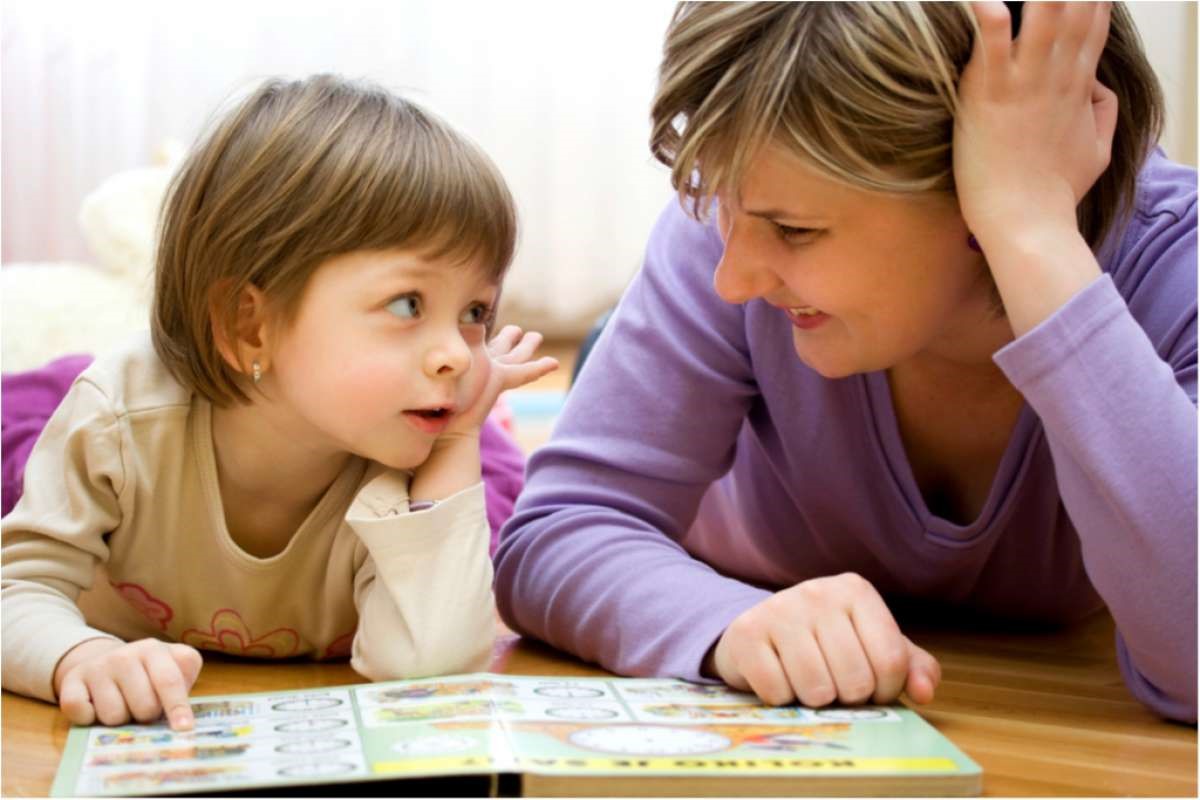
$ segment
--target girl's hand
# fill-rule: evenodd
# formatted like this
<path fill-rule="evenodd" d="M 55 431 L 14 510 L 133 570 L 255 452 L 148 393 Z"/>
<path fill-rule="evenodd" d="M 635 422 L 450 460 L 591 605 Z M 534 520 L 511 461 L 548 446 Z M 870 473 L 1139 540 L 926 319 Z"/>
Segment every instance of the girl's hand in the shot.
<path fill-rule="evenodd" d="M 774 706 L 798 701 L 809 707 L 823 706 L 836 701 L 848 704 L 867 702 L 890 703 L 906 690 L 910 698 L 921 704 L 931 701 L 942 672 L 935 658 L 903 636 L 879 594 L 871 584 L 856 573 L 845 574 L 808 580 L 779 592 L 740 615 L 725 630 L 711 654 L 710 671 L 733 688 L 752 691 L 763 701 Z"/>
<path fill-rule="evenodd" d="M 527 384 L 557 369 L 559 363 L 552 357 L 533 358 L 543 339 L 542 334 L 535 332 L 524 332 L 519 326 L 507 325 L 483 349 L 484 358 L 477 358 L 466 378 L 473 383 L 470 395 L 474 399 L 455 418 L 443 435 L 477 434 L 501 392 Z"/>
<path fill-rule="evenodd" d="M 151 722 L 165 714 L 172 730 L 190 730 L 194 725 L 194 717 L 187 694 L 197 678 L 202 665 L 202 659 L 198 651 L 190 646 L 148 639 L 127 643 L 101 638 L 86 641 L 77 645 L 62 658 L 55 670 L 54 684 L 61 709 L 74 725 L 90 725 L 96 722 L 106 725 L 120 725 L 130 721 Z"/>
<path fill-rule="evenodd" d="M 953 167 L 960 207 L 967 225 L 988 253 L 988 242 L 1000 240 L 1016 231 L 1064 226 L 1076 231 L 1076 206 L 1109 164 L 1117 113 L 1117 96 L 1097 81 L 1095 72 L 1109 32 L 1110 3 L 1025 3 L 1018 39 L 1011 40 L 1009 12 L 1001 2 L 981 2 L 972 4 L 981 32 L 959 82 L 959 110 L 953 134 Z"/>

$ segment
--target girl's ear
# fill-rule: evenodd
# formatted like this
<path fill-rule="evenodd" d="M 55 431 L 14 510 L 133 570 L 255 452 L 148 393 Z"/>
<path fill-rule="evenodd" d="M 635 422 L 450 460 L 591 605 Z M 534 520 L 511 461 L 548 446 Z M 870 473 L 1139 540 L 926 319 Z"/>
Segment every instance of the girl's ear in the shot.
<path fill-rule="evenodd" d="M 269 369 L 271 334 L 270 314 L 263 291 L 252 284 L 248 284 L 240 290 L 236 299 L 236 310 L 230 327 L 217 299 L 223 293 L 216 287 L 210 301 L 210 315 L 215 344 L 221 356 L 232 369 L 248 377 L 254 374 L 254 365 L 257 364 L 261 374 Z"/>

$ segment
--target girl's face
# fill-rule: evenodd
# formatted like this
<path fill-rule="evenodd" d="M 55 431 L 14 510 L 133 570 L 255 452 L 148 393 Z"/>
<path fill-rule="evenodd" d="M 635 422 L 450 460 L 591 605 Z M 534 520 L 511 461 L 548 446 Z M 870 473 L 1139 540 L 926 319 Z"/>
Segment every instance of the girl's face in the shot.
<path fill-rule="evenodd" d="M 458 411 L 468 408 L 486 381 L 485 325 L 490 319 L 499 289 L 479 267 L 429 260 L 408 251 L 356 251 L 330 259 L 315 270 L 306 288 L 294 321 L 283 326 L 271 344 L 269 399 L 286 430 L 320 450 L 352 453 L 397 469 L 413 468 L 426 461 L 435 440 Z"/>
<path fill-rule="evenodd" d="M 736 197 L 720 196 L 718 220 L 725 249 L 714 278 L 715 291 L 727 302 L 740 303 L 762 298 L 790 320 L 795 350 L 804 363 L 829 378 L 889 368 L 925 353 L 970 360 L 992 351 L 997 323 L 986 266 L 980 254 L 967 247 L 968 233 L 953 196 L 941 194 L 887 195 L 862 191 L 827 179 L 779 147 L 768 147 L 751 161 Z"/>

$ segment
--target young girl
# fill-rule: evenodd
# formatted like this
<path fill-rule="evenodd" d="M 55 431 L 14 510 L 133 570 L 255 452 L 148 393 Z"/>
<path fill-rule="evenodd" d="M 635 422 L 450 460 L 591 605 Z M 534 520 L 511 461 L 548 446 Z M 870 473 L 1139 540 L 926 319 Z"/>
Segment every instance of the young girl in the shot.
<path fill-rule="evenodd" d="M 998 3 L 699 3 L 681 5 L 667 33 L 651 143 L 686 202 L 666 209 L 649 242 L 645 261 L 579 376 L 550 443 L 531 459 L 526 487 L 497 554 L 497 601 L 508 625 L 620 672 L 722 680 L 774 702 L 930 701 L 941 675 L 935 658 L 906 638 L 892 611 L 901 606 L 1059 623 L 1108 609 L 1116 623 L 1118 664 L 1132 693 L 1158 714 L 1181 720 L 1197 719 L 1196 173 L 1154 151 L 1161 117 L 1160 94 L 1127 11 L 1103 3 L 1026 3 L 1015 41 L 1009 11 Z"/>
<path fill-rule="evenodd" d="M 57 702 L 74 724 L 117 724 L 166 716 L 177 730 L 194 724 L 186 696 L 200 669 L 202 648 L 266 658 L 345 656 L 359 673 L 376 680 L 485 668 L 492 643 L 493 603 L 480 458 L 480 429 L 498 394 L 554 370 L 553 359 L 533 357 L 541 336 L 509 326 L 484 343 L 515 241 L 515 211 L 504 182 L 488 158 L 432 115 L 379 89 L 322 75 L 300 82 L 269 81 L 236 107 L 193 152 L 180 171 L 163 209 L 151 335 L 92 365 L 76 380 L 29 457 L 22 500 L 3 521 L 3 688 Z"/>

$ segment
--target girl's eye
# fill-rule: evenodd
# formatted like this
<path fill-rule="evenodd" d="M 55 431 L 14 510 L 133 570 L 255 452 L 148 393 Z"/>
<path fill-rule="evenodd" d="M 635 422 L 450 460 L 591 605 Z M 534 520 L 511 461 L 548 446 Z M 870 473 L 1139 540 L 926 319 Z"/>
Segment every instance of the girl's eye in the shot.
<path fill-rule="evenodd" d="M 490 307 L 482 303 L 477 303 L 469 307 L 463 314 L 460 320 L 462 324 L 475 325 L 488 323 L 490 319 L 491 311 Z"/>
<path fill-rule="evenodd" d="M 420 299 L 418 295 L 412 294 L 408 294 L 397 298 L 391 301 L 387 306 L 387 310 L 396 316 L 403 319 L 414 319 L 418 317 L 420 313 Z"/>
<path fill-rule="evenodd" d="M 799 243 L 811 241 L 821 230 L 808 228 L 794 227 L 775 223 L 775 226 L 781 238 L 788 242 Z"/>

